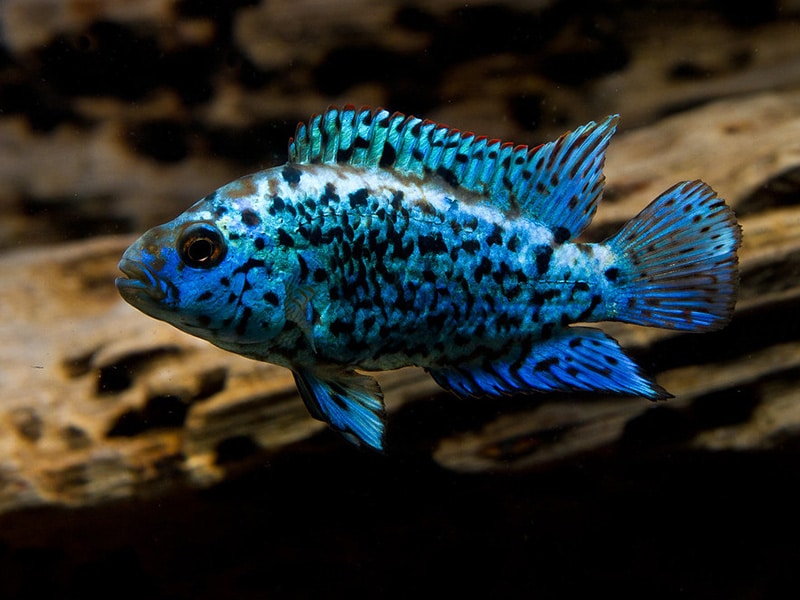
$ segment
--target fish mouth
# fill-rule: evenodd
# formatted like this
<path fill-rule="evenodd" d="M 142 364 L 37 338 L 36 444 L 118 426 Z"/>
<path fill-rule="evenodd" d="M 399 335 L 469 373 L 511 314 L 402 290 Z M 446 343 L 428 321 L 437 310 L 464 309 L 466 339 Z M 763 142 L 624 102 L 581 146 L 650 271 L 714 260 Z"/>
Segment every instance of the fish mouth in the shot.
<path fill-rule="evenodd" d="M 127 300 L 134 298 L 142 298 L 143 293 L 148 298 L 152 300 L 159 301 L 163 300 L 167 294 L 160 281 L 146 266 L 137 261 L 123 258 L 118 265 L 118 269 L 127 276 L 115 278 L 115 285 L 122 296 Z"/>

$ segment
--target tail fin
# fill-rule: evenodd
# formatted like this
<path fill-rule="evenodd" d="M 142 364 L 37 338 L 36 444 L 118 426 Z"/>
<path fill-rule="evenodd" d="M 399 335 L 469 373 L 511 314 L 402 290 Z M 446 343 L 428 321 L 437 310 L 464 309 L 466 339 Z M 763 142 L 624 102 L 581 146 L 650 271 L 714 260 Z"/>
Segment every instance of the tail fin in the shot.
<path fill-rule="evenodd" d="M 616 291 L 612 298 L 611 309 L 615 319 L 636 324 L 689 331 L 709 331 L 724 327 L 730 319 L 735 304 L 738 284 L 737 250 L 741 242 L 741 231 L 733 212 L 711 188 L 701 181 L 679 183 L 662 194 L 606 242 L 617 258 L 620 267 L 612 271 Z"/>

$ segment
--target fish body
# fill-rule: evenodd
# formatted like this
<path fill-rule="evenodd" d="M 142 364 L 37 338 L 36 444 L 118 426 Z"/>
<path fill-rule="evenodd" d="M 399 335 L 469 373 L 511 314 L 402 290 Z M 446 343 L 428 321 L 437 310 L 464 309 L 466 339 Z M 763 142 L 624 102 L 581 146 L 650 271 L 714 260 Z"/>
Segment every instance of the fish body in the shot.
<path fill-rule="evenodd" d="M 595 244 L 574 241 L 591 220 L 603 190 L 603 157 L 618 117 L 588 124 L 540 147 L 513 146 L 388 111 L 347 108 L 330 110 L 299 126 L 290 146 L 287 164 L 238 179 L 206 197 L 172 221 L 148 231 L 127 250 L 119 266 L 127 276 L 116 281 L 122 297 L 142 311 L 233 352 L 290 368 L 309 411 L 358 445 L 383 449 L 385 420 L 381 391 L 374 379 L 354 370 L 390 370 L 411 365 L 424 367 L 440 385 L 463 396 L 558 390 L 594 390 L 663 398 L 669 395 L 635 366 L 615 341 L 599 330 L 574 324 L 613 320 L 692 331 L 714 330 L 728 322 L 735 302 L 740 231 L 731 210 L 704 182 L 682 182 L 664 193 L 607 241 Z"/>

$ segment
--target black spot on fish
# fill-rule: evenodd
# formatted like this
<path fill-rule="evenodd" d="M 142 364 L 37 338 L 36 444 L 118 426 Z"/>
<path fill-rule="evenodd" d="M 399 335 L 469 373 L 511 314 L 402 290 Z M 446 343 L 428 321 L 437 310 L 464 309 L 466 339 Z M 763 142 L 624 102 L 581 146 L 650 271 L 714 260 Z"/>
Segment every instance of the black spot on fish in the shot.
<path fill-rule="evenodd" d="M 619 273 L 619 269 L 616 267 L 609 267 L 604 273 L 605 276 L 609 281 L 614 282 L 617 280 Z"/>
<path fill-rule="evenodd" d="M 362 188 L 350 194 L 349 193 L 350 205 L 353 209 L 367 206 L 367 200 L 369 193 L 367 189 Z"/>
<path fill-rule="evenodd" d="M 437 168 L 436 174 L 440 177 L 447 183 L 453 187 L 458 187 L 458 180 L 454 172 L 450 169 L 441 166 Z"/>
<path fill-rule="evenodd" d="M 465 240 L 460 248 L 469 254 L 474 255 L 480 248 L 480 243 L 475 240 Z"/>
<path fill-rule="evenodd" d="M 280 228 L 278 230 L 279 243 L 284 246 L 289 247 L 294 247 L 294 240 L 284 229 Z"/>
<path fill-rule="evenodd" d="M 417 204 L 419 205 L 420 210 L 424 215 L 431 216 L 436 216 L 438 213 L 434 206 L 428 202 L 424 200 L 419 200 Z"/>
<path fill-rule="evenodd" d="M 298 254 L 297 257 L 300 269 L 299 277 L 301 282 L 306 280 L 308 276 L 309 272 L 309 267 L 308 269 L 307 263 L 303 256 Z"/>
<path fill-rule="evenodd" d="M 335 185 L 332 183 L 327 183 L 324 190 L 323 194 L 320 198 L 320 202 L 323 206 L 327 206 L 331 203 L 335 204 L 339 202 L 339 197 L 336 191 Z"/>
<path fill-rule="evenodd" d="M 386 142 L 384 145 L 382 154 L 379 162 L 379 166 L 384 168 L 389 167 L 393 165 L 396 159 L 396 153 L 394 147 L 390 143 Z"/>
<path fill-rule="evenodd" d="M 400 260 L 405 260 L 409 258 L 414 251 L 415 246 L 413 240 L 409 240 L 408 244 L 404 245 L 401 243 L 394 244 L 392 256 Z"/>
<path fill-rule="evenodd" d="M 590 317 L 595 308 L 599 305 L 602 300 L 601 295 L 593 295 L 591 299 L 590 304 L 585 310 L 580 313 L 576 319 L 576 321 L 583 321 Z"/>
<path fill-rule="evenodd" d="M 260 217 L 258 216 L 256 212 L 250 209 L 245 209 L 242 213 L 241 219 L 244 224 L 249 227 L 253 227 L 258 225 L 261 221 Z"/>
<path fill-rule="evenodd" d="M 237 325 L 236 330 L 237 334 L 242 335 L 246 332 L 248 322 L 252 315 L 252 309 L 249 307 L 244 307 L 242 313 L 242 317 Z"/>
<path fill-rule="evenodd" d="M 519 241 L 519 237 L 514 233 L 509 239 L 506 244 L 507 248 L 512 252 L 516 252 L 518 248 Z"/>
<path fill-rule="evenodd" d="M 352 334 L 355 329 L 354 323 L 346 321 L 340 318 L 333 321 L 330 326 L 330 332 L 334 335 L 339 336 L 347 334 Z"/>
<path fill-rule="evenodd" d="M 554 327 L 555 327 L 555 323 L 546 323 L 542 325 L 541 336 L 542 340 L 547 340 L 551 338 Z"/>
<path fill-rule="evenodd" d="M 262 250 L 265 246 L 265 241 L 264 239 L 259 237 L 254 240 L 254 245 L 257 250 Z"/>
<path fill-rule="evenodd" d="M 400 311 L 406 313 L 413 309 L 413 303 L 406 299 L 406 291 L 403 287 L 401 283 L 396 283 L 395 287 L 397 291 L 397 298 L 395 303 L 395 307 Z"/>
<path fill-rule="evenodd" d="M 270 291 L 263 295 L 263 299 L 270 304 L 274 306 L 278 306 L 280 302 L 279 298 L 274 292 Z"/>
<path fill-rule="evenodd" d="M 230 304 L 234 302 L 238 299 L 238 295 L 234 293 L 230 293 L 228 297 L 227 302 Z"/>
<path fill-rule="evenodd" d="M 502 227 L 497 224 L 495 224 L 492 232 L 487 239 L 487 244 L 491 246 L 492 245 L 502 245 L 502 235 L 503 231 Z"/>
<path fill-rule="evenodd" d="M 322 241 L 322 229 L 318 226 L 314 226 L 309 233 L 309 243 L 314 246 L 318 246 Z"/>
<path fill-rule="evenodd" d="M 496 310 L 495 297 L 490 294 L 485 294 L 481 297 L 483 301 L 488 308 L 490 312 L 494 312 Z"/>
<path fill-rule="evenodd" d="M 297 185 L 301 178 L 301 171 L 291 165 L 286 165 L 282 170 L 281 174 L 285 182 L 292 186 Z"/>
<path fill-rule="evenodd" d="M 349 261 L 352 255 L 351 245 L 347 242 L 343 242 L 341 247 L 342 253 L 342 261 L 346 263 Z"/>
<path fill-rule="evenodd" d="M 570 239 L 571 233 L 569 229 L 561 226 L 555 229 L 554 234 L 554 240 L 556 244 L 561 244 L 565 242 Z"/>
<path fill-rule="evenodd" d="M 230 285 L 230 281 L 228 277 L 224 277 L 220 278 L 220 284 L 225 287 L 227 287 Z"/>
<path fill-rule="evenodd" d="M 352 156 L 354 150 L 354 146 L 352 145 L 347 149 L 339 148 L 337 152 L 337 162 L 341 164 L 348 162 Z"/>
<path fill-rule="evenodd" d="M 202 314 L 197 317 L 198 322 L 201 326 L 206 327 L 211 324 L 211 319 L 208 315 Z"/>
<path fill-rule="evenodd" d="M 422 235 L 418 237 L 417 242 L 420 254 L 424 255 L 428 253 L 433 253 L 438 254 L 447 252 L 447 247 L 444 241 L 441 233 L 436 233 L 435 236 Z"/>
<path fill-rule="evenodd" d="M 477 268 L 474 273 L 474 278 L 477 283 L 481 282 L 484 275 L 491 273 L 493 269 L 493 264 L 491 260 L 486 257 L 483 257 L 480 264 Z"/>
<path fill-rule="evenodd" d="M 370 344 L 362 340 L 358 340 L 354 338 L 350 338 L 347 343 L 347 349 L 353 354 L 357 355 L 371 348 Z"/>
<path fill-rule="evenodd" d="M 543 245 L 536 248 L 536 259 L 537 271 L 540 276 L 544 275 L 548 270 L 553 251 L 552 247 Z"/>
<path fill-rule="evenodd" d="M 377 242 L 373 248 L 373 252 L 378 262 L 381 264 L 388 248 L 388 240 L 382 240 L 384 241 Z"/>
<path fill-rule="evenodd" d="M 204 291 L 199 297 L 198 295 L 197 301 L 205 301 L 209 299 L 214 295 L 211 291 Z"/>
<path fill-rule="evenodd" d="M 431 315 L 427 316 L 426 323 L 428 328 L 434 331 L 438 331 L 442 328 L 446 321 L 448 317 L 447 313 L 439 313 L 441 314 Z"/>
<path fill-rule="evenodd" d="M 402 202 L 404 197 L 404 193 L 402 191 L 398 191 L 393 194 L 391 201 L 391 206 L 395 211 L 399 211 L 402 207 Z"/>
<path fill-rule="evenodd" d="M 256 259 L 251 257 L 243 264 L 236 268 L 233 272 L 235 274 L 242 273 L 246 273 L 255 268 L 265 267 L 265 261 L 261 259 Z"/>
<path fill-rule="evenodd" d="M 355 138 L 354 143 L 354 147 L 357 148 L 361 149 L 365 149 L 369 147 L 369 140 L 361 136 L 359 136 Z"/>
<path fill-rule="evenodd" d="M 358 265 L 357 275 L 355 280 L 354 285 L 358 287 L 363 287 L 367 292 L 369 289 L 366 274 L 366 267 L 363 262 L 359 262 Z"/>

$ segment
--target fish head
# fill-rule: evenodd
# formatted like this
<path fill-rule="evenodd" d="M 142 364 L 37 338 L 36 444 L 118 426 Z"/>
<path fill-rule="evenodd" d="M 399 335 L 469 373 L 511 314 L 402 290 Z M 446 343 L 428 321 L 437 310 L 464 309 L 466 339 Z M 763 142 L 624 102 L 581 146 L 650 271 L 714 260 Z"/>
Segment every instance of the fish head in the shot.
<path fill-rule="evenodd" d="M 146 232 L 125 251 L 119 263 L 119 268 L 126 276 L 116 279 L 116 285 L 124 300 L 147 315 L 165 321 L 186 332 L 231 350 L 246 353 L 243 347 L 267 343 L 280 333 L 285 324 L 284 302 L 286 295 L 285 277 L 281 268 L 280 250 L 267 234 L 255 237 L 239 217 L 219 216 L 220 211 L 201 202 L 172 221 L 155 227 Z M 237 214 L 237 208 L 229 204 L 225 214 Z"/>

